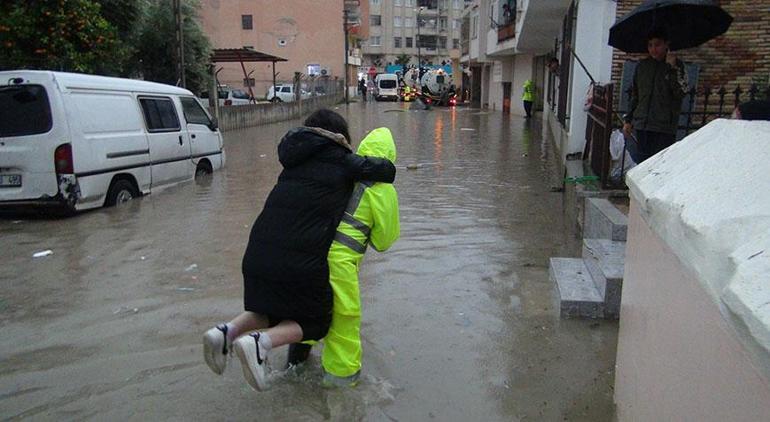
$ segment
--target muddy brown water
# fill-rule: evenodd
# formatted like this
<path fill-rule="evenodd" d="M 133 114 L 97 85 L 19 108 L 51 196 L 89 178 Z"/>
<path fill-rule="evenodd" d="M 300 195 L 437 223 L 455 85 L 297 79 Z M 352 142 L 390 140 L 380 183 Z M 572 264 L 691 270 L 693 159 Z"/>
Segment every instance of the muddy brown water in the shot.
<path fill-rule="evenodd" d="M 559 319 L 555 287 L 548 280 L 548 257 L 579 255 L 579 242 L 564 215 L 561 193 L 549 192 L 558 179 L 553 170 L 554 154 L 543 139 L 539 121 L 466 108 L 413 111 L 398 103 L 366 103 L 337 108 L 349 119 L 352 137 L 359 139 L 369 130 L 384 125 L 392 130 L 398 150 L 397 188 L 400 200 L 402 238 L 386 253 L 368 252 L 362 270 L 364 373 L 362 384 L 351 390 L 321 389 L 318 350 L 306 367 L 292 372 L 275 371 L 272 390 L 256 394 L 244 382 L 238 360 L 231 360 L 223 376 L 214 376 L 202 360 L 201 334 L 215 323 L 229 319 L 242 308 L 240 263 L 250 227 L 280 170 L 276 155 L 277 141 L 297 120 L 226 134 L 227 168 L 199 181 L 181 184 L 117 208 L 96 210 L 65 219 L 0 219 L 0 335 L 0 417 L 4 419 L 191 420 L 242 420 L 491 421 L 612 420 L 612 389 L 617 323 Z M 272 366 L 282 369 L 285 347 L 271 353 Z M 33 253 L 51 249 L 49 257 L 33 258 Z"/>

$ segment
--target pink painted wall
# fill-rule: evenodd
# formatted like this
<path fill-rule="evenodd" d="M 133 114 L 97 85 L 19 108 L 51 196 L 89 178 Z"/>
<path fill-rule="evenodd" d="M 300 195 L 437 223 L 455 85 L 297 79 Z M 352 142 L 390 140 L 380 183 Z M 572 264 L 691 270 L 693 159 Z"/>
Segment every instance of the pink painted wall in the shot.
<path fill-rule="evenodd" d="M 754 356 L 745 349 L 738 339 L 733 327 L 726 322 L 718 307 L 691 272 L 686 269 L 668 246 L 654 233 L 640 215 L 638 202 L 631 202 L 618 346 L 615 395 L 619 421 L 770 421 L 770 383 L 757 367 Z"/>
<path fill-rule="evenodd" d="M 329 69 L 331 76 L 343 78 L 344 57 L 343 0 L 291 0 L 202 0 L 200 13 L 204 31 L 209 36 L 213 48 L 241 48 L 251 46 L 258 51 L 285 58 L 289 61 L 276 63 L 279 80 L 291 80 L 295 71 L 307 74 L 307 64 L 313 63 Z M 264 96 L 272 80 L 272 63 L 246 63 L 247 73 L 253 70 L 257 85 L 255 95 Z M 243 72 L 239 63 L 219 65 L 225 68 L 219 75 L 220 81 L 239 88 L 243 86 Z M 242 29 L 241 15 L 252 15 L 254 29 L 248 30 Z"/>

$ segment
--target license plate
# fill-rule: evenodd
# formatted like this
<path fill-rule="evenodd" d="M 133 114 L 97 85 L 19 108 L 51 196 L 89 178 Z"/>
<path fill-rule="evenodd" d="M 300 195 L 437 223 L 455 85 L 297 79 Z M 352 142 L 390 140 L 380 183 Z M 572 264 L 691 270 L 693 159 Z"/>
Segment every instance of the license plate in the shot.
<path fill-rule="evenodd" d="M 0 176 L 0 187 L 20 187 L 22 184 L 22 176 L 15 174 L 5 174 Z"/>

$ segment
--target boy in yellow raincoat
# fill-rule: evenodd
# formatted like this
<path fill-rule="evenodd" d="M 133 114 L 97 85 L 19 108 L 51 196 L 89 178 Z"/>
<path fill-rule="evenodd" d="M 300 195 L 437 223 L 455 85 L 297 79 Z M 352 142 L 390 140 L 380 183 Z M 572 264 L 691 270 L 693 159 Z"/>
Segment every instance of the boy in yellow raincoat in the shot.
<path fill-rule="evenodd" d="M 398 197 L 394 185 L 385 183 L 361 182 L 356 184 L 328 255 L 330 282 L 333 292 L 333 310 L 331 326 L 325 339 L 321 362 L 324 369 L 324 384 L 332 386 L 355 386 L 360 375 L 362 351 L 360 334 L 361 310 L 358 273 L 366 249 L 370 245 L 379 252 L 387 250 L 400 236 Z M 359 155 L 386 158 L 395 164 L 396 158 L 396 149 L 390 130 L 386 128 L 378 128 L 369 133 L 362 141 L 357 151 Z M 294 364 L 304 360 L 309 352 L 309 345 L 293 345 L 294 351 L 290 350 L 289 361 Z"/>

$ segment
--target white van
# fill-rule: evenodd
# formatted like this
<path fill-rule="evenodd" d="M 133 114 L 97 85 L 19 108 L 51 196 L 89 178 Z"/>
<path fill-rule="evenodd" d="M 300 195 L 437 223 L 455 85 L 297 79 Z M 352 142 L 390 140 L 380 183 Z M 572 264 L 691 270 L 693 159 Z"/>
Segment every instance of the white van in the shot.
<path fill-rule="evenodd" d="M 0 72 L 0 210 L 28 207 L 57 207 L 72 211 L 114 205 L 172 184 L 192 179 L 197 174 L 221 169 L 225 162 L 223 142 L 216 120 L 212 119 L 190 91 L 177 87 L 151 82 L 69 73 L 21 70 Z"/>
<path fill-rule="evenodd" d="M 398 101 L 399 97 L 398 76 L 395 74 L 380 74 L 375 77 L 376 91 L 375 99 L 378 100 L 389 99 L 394 101 Z"/>

